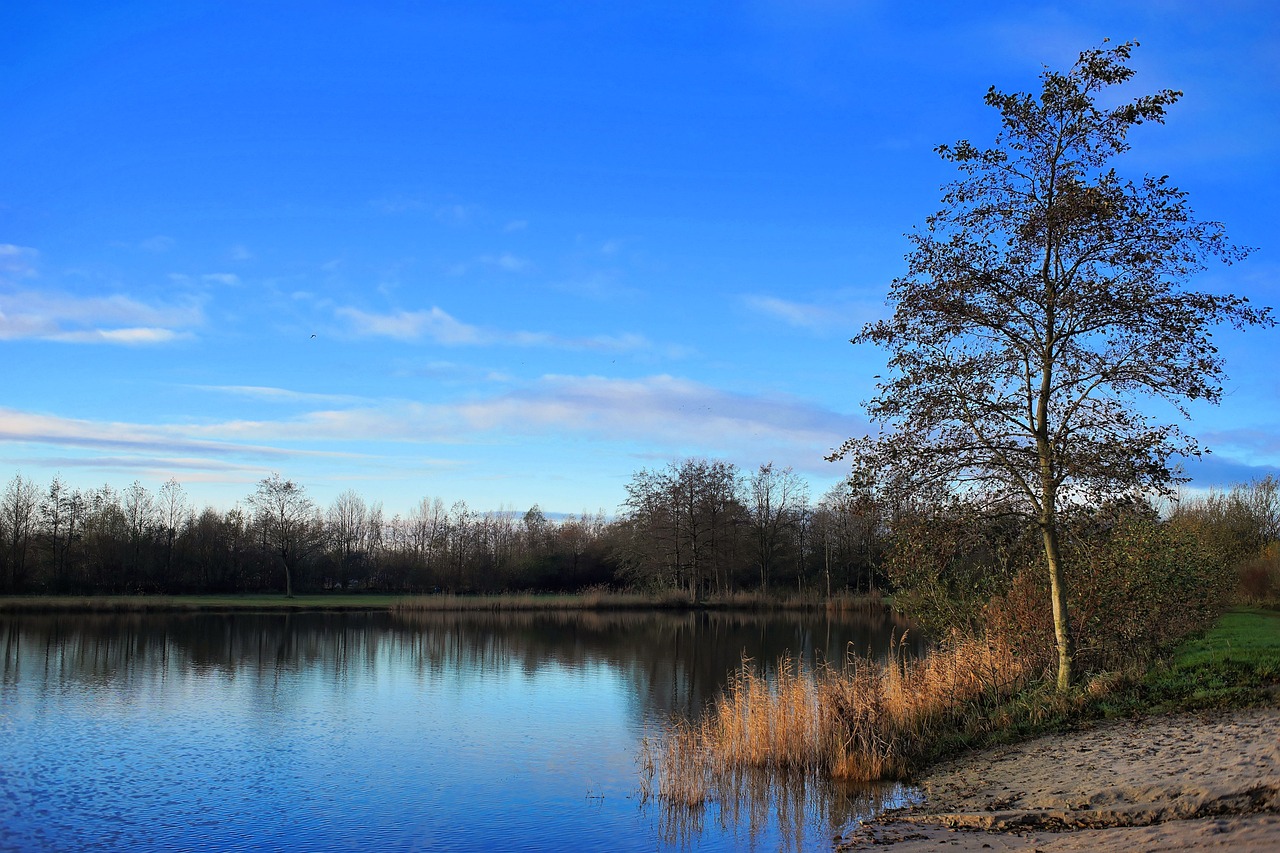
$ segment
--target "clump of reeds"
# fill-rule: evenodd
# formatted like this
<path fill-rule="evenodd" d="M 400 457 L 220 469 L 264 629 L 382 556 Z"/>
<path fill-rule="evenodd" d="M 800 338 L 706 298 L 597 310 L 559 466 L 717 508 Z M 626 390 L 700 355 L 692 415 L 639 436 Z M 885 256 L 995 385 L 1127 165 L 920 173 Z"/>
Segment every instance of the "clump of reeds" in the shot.
<path fill-rule="evenodd" d="M 824 775 L 853 782 L 905 778 L 934 739 L 977 707 L 993 705 L 1025 687 L 1034 668 L 1011 644 L 994 637 L 979 638 L 956 635 L 920 658 L 908 655 L 903 635 L 883 660 L 851 655 L 841 666 L 824 665 L 812 671 L 784 656 L 771 677 L 745 659 L 721 694 L 699 720 L 673 722 L 662 735 L 650 777 L 658 776 L 657 797 L 690 805 L 695 799 L 684 786 L 695 784 L 705 797 L 716 781 L 750 768 L 776 772 Z"/>
<path fill-rule="evenodd" d="M 657 738 L 646 736 L 641 741 L 640 763 L 642 783 L 642 801 L 655 797 L 668 804 L 692 808 L 702 807 L 709 798 L 711 788 L 710 771 L 713 767 L 702 753 L 707 740 L 698 729 L 688 723 L 674 726 Z"/>

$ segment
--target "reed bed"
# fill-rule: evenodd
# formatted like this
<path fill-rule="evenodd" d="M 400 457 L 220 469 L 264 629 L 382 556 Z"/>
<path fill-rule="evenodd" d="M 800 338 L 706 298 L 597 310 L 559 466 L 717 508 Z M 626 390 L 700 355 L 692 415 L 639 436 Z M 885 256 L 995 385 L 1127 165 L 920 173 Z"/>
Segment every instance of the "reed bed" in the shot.
<path fill-rule="evenodd" d="M 813 671 L 785 656 L 769 675 L 747 659 L 731 677 L 727 687 L 696 721 L 675 720 L 646 748 L 648 776 L 644 789 L 665 802 L 693 807 L 705 802 L 712 791 L 732 789 L 729 782 L 748 770 L 804 778 L 832 778 L 856 783 L 907 778 L 934 741 L 977 710 L 995 707 L 1026 687 L 1044 666 L 1021 655 L 1013 645 L 996 638 L 953 636 L 920 658 L 908 654 L 904 634 L 895 642 L 885 660 L 851 655 L 838 666 L 824 665 Z"/>

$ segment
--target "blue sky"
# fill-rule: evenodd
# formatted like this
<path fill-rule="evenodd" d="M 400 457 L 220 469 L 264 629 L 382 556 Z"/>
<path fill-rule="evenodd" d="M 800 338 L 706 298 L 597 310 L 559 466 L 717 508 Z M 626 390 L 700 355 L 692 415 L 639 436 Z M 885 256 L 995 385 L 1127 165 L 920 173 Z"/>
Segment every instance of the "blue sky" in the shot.
<path fill-rule="evenodd" d="M 860 411 L 885 357 L 847 339 L 885 311 L 882 300 L 908 246 L 902 235 L 934 210 L 950 171 L 931 151 L 938 143 L 994 137 L 996 114 L 981 103 L 988 86 L 1031 91 L 1043 64 L 1062 69 L 1103 38 L 1139 40 L 1133 94 L 1169 86 L 1187 92 L 1165 126 L 1140 128 L 1125 170 L 1172 175 L 1201 217 L 1225 221 L 1233 240 L 1259 249 L 1245 264 L 1209 269 L 1195 284 L 1280 306 L 1276 198 L 1280 183 L 1280 5 L 1258 2 L 897 3 L 893 2 L 594 3 L 384 2 L 352 3 L 8 3 L 0 70 L 0 358 L 0 471 L 87 487 L 178 479 L 196 502 L 229 507 L 272 470 L 302 482 L 321 504 L 349 487 L 397 512 L 430 495 L 481 509 L 616 510 L 632 471 L 689 455 L 794 466 L 819 494 L 844 473 L 822 455 L 867 427 Z M 1231 378 L 1221 407 L 1196 407 L 1189 429 L 1216 452 L 1188 469 L 1199 487 L 1280 471 L 1280 332 L 1220 335 Z"/>

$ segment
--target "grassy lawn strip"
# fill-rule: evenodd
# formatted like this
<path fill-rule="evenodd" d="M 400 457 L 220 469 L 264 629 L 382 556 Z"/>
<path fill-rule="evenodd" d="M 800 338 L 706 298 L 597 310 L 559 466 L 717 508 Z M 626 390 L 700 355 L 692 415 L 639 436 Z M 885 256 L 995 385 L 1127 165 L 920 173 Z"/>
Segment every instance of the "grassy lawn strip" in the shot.
<path fill-rule="evenodd" d="M 1238 608 L 1229 612 L 1204 636 L 1184 642 L 1167 661 L 1151 667 L 1136 694 L 1153 711 L 1184 710 L 1251 706 L 1276 703 L 1280 684 L 1280 609 Z"/>

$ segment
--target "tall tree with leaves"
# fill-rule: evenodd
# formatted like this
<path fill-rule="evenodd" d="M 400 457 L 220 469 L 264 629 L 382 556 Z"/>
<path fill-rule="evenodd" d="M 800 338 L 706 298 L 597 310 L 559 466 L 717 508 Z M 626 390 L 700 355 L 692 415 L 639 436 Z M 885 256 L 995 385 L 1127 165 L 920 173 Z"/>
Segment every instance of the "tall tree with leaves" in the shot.
<path fill-rule="evenodd" d="M 935 150 L 962 173 L 944 192 L 942 208 L 911 234 L 907 273 L 893 282 L 889 297 L 893 317 L 867 325 L 852 342 L 877 344 L 888 351 L 890 372 L 866 407 L 882 433 L 847 441 L 831 458 L 850 457 L 857 471 L 892 475 L 901 489 L 947 484 L 957 498 L 985 495 L 1001 506 L 1017 506 L 1040 530 L 1048 573 L 1060 690 L 1072 681 L 1073 652 L 1060 540 L 1059 511 L 1070 502 L 1091 502 L 1130 493 L 1166 491 L 1177 480 L 1172 461 L 1201 453 L 1196 441 L 1173 424 L 1155 422 L 1136 405 L 1139 398 L 1160 397 L 1188 417 L 1187 401 L 1220 402 L 1224 372 L 1210 330 L 1216 326 L 1275 325 L 1268 309 L 1255 309 L 1242 297 L 1190 290 L 1185 283 L 1214 257 L 1230 263 L 1248 252 L 1229 243 L 1220 223 L 1195 219 L 1184 194 L 1163 177 L 1123 180 L 1110 164 L 1129 149 L 1128 132 L 1138 124 L 1160 122 L 1182 93 L 1165 89 L 1113 107 L 1108 88 L 1130 80 L 1131 43 L 1084 51 L 1069 72 L 1043 71 L 1039 95 L 988 91 L 985 102 L 1000 112 L 1002 127 L 991 149 L 965 141 Z"/>

